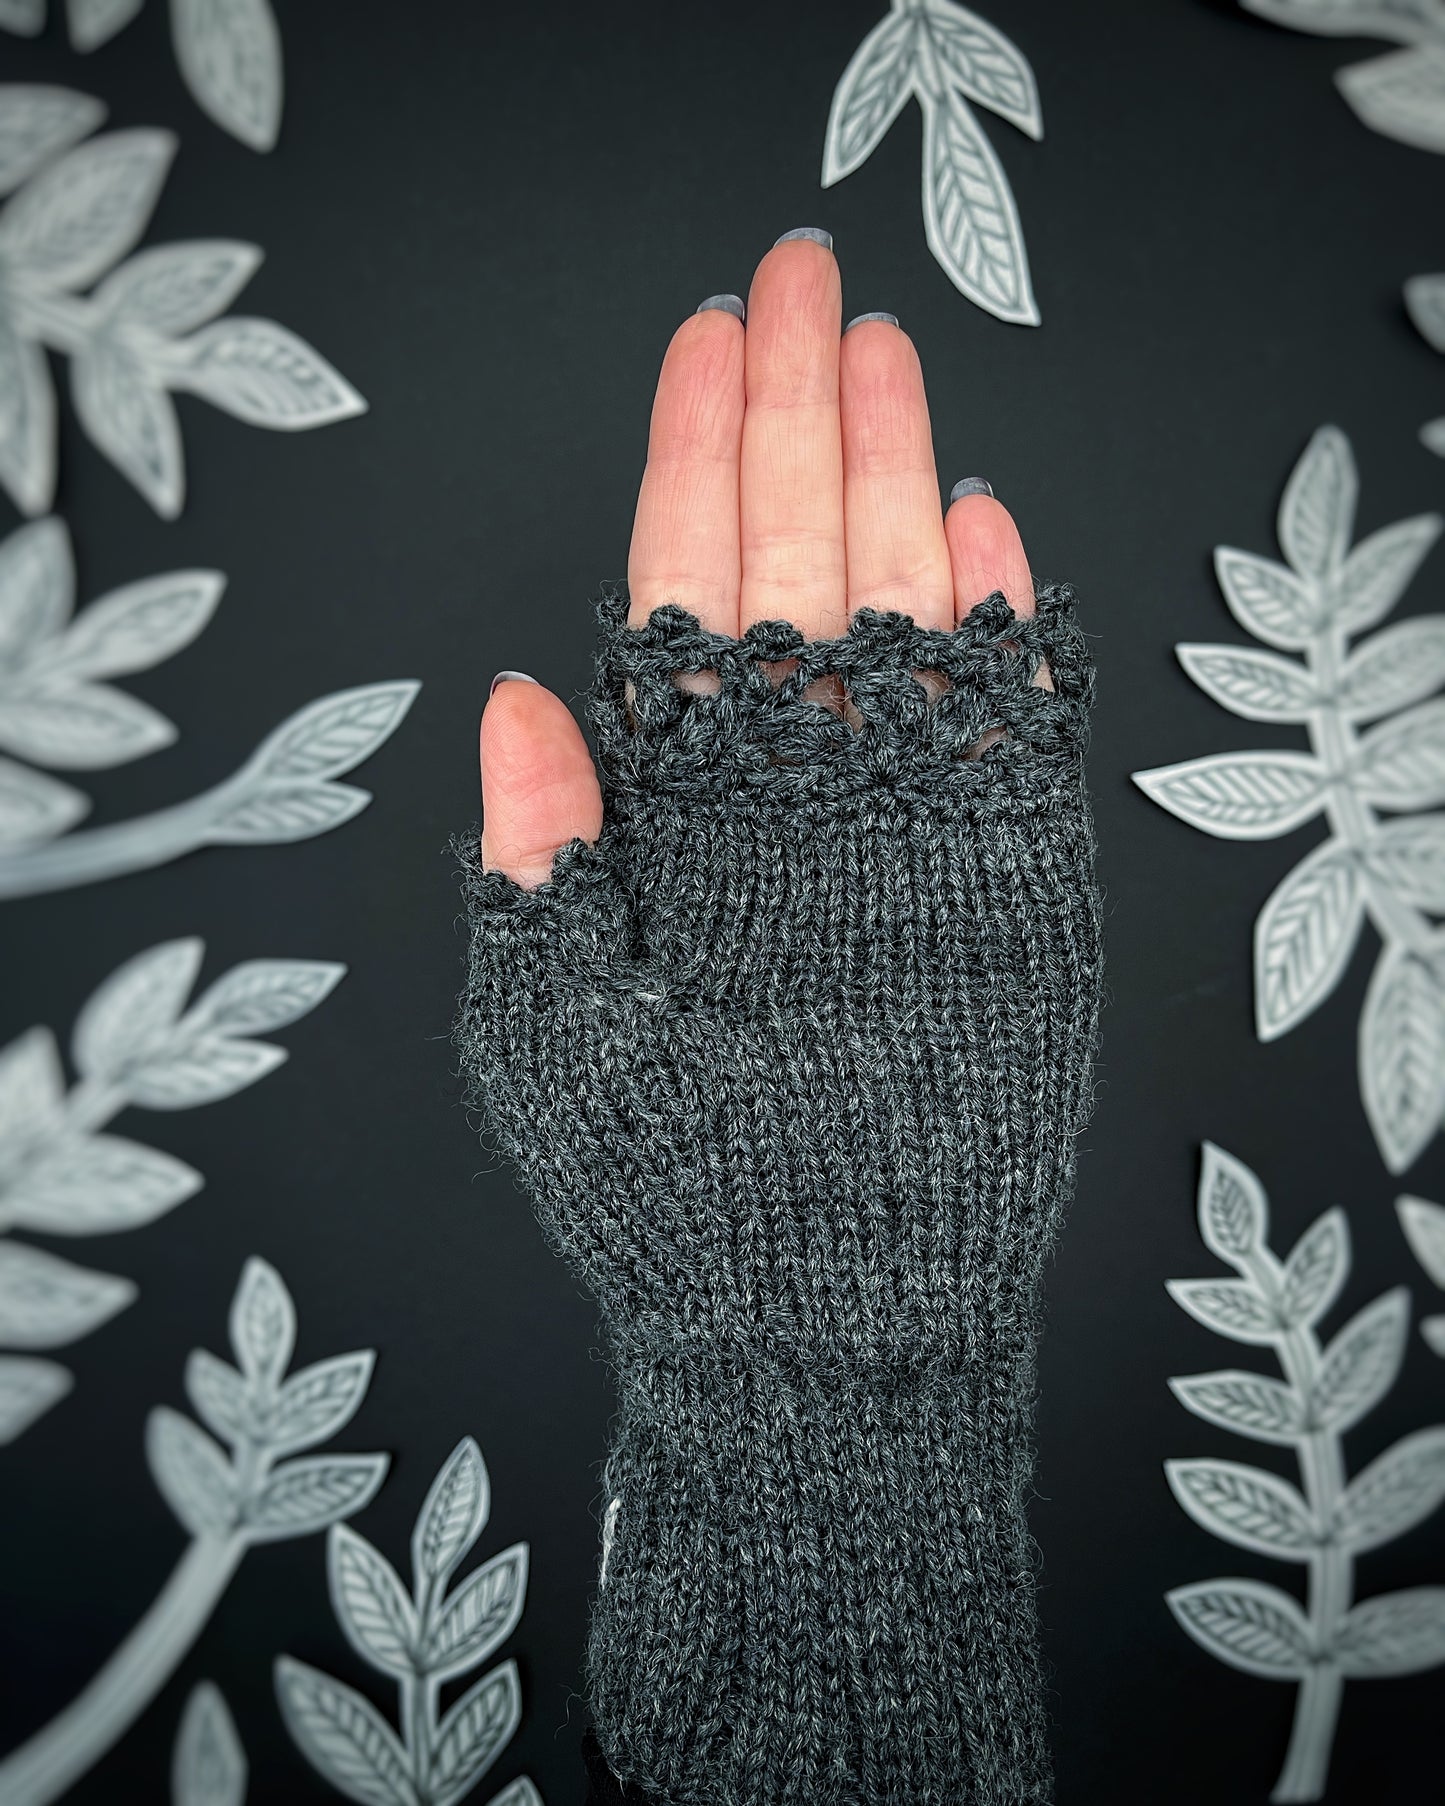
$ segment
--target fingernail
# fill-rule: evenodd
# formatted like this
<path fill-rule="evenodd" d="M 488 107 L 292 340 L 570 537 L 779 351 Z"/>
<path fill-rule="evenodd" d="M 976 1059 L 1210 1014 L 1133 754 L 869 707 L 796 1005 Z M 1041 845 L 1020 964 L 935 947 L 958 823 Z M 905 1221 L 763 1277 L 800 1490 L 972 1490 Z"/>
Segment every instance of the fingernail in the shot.
<path fill-rule="evenodd" d="M 988 481 L 980 477 L 968 477 L 959 481 L 954 485 L 950 495 L 950 504 L 965 496 L 976 495 L 993 496 L 994 492 Z"/>
<path fill-rule="evenodd" d="M 844 328 L 845 332 L 858 324 L 876 321 L 887 323 L 897 327 L 899 323 L 898 318 L 891 313 L 883 312 L 868 312 L 854 317 Z"/>
<path fill-rule="evenodd" d="M 534 684 L 539 681 L 522 671 L 505 669 L 497 672 L 490 685 L 488 694 L 489 698 L 495 691 L 499 684 L 506 680 L 519 680 Z"/>
<path fill-rule="evenodd" d="M 804 239 L 813 241 L 831 250 L 833 244 L 833 239 L 831 234 L 821 227 L 798 227 L 783 233 L 775 242 L 775 247 L 789 241 Z"/>
<path fill-rule="evenodd" d="M 727 311 L 740 321 L 745 321 L 745 305 L 741 298 L 734 294 L 717 294 L 706 299 L 694 310 L 698 313 L 709 310 Z"/>

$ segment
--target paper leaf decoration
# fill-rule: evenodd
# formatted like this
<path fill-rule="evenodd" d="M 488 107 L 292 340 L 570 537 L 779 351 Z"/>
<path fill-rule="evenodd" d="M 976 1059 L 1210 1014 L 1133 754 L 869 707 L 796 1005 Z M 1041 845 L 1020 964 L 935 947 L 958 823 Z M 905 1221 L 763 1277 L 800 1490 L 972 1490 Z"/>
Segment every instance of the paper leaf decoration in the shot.
<path fill-rule="evenodd" d="M 985 107 L 1036 140 L 1042 138 L 1042 121 L 1032 68 L 1015 45 L 984 19 L 952 0 L 892 0 L 893 9 L 863 40 L 836 87 L 827 125 L 821 183 L 825 189 L 858 169 L 877 146 L 909 99 L 917 98 L 923 115 L 922 201 L 927 242 L 935 258 L 966 298 L 1005 321 L 1030 325 L 1040 324 L 1018 214 L 1007 178 L 972 108 Z"/>
<path fill-rule="evenodd" d="M 1273 1351 L 1283 1380 L 1246 1372 L 1205 1374 L 1168 1382 L 1179 1401 L 1208 1423 L 1297 1453 L 1300 1485 L 1262 1468 L 1211 1457 L 1167 1461 L 1165 1475 L 1178 1503 L 1200 1527 L 1235 1547 L 1292 1564 L 1304 1572 L 1306 1600 L 1253 1579 L 1223 1578 L 1180 1586 L 1166 1596 L 1176 1620 L 1192 1639 L 1217 1659 L 1247 1674 L 1298 1684 L 1293 1732 L 1272 1801 L 1314 1801 L 1324 1794 L 1344 1679 L 1417 1673 L 1445 1662 L 1445 1587 L 1413 1588 L 1353 1603 L 1355 1559 L 1423 1523 L 1445 1500 L 1445 1424 L 1408 1434 L 1350 1479 L 1341 1438 L 1389 1392 L 1403 1361 L 1409 1313 L 1409 1292 L 1397 1287 L 1363 1308 L 1327 1341 L 1317 1327 L 1345 1286 L 1351 1262 L 1347 1221 L 1338 1208 L 1320 1217 L 1283 1261 L 1270 1250 L 1263 1188 L 1243 1164 L 1206 1143 L 1197 1203 L 1200 1234 L 1236 1278 L 1168 1282 L 1170 1295 L 1215 1334 Z M 1237 1300 L 1225 1309 L 1209 1300 L 1222 1291 Z"/>
<path fill-rule="evenodd" d="M 91 882 L 163 862 L 205 844 L 299 840 L 341 825 L 367 806 L 369 792 L 333 781 L 372 754 L 402 722 L 420 686 L 408 681 L 367 685 L 313 701 L 266 738 L 242 770 L 206 794 L 150 816 L 61 839 L 90 810 L 90 798 L 74 786 L 30 768 L 23 760 L 67 770 L 112 767 L 175 742 L 176 729 L 164 716 L 104 680 L 153 666 L 191 643 L 211 618 L 226 583 L 221 572 L 183 569 L 123 586 L 73 617 L 75 578 L 70 539 L 62 521 L 52 517 L 21 527 L 0 544 L 0 898 Z M 172 287 L 170 302 L 184 314 L 197 292 L 222 290 L 235 274 L 229 246 L 192 268 L 190 295 Z"/>
<path fill-rule="evenodd" d="M 46 350 L 68 356 L 73 404 L 85 433 L 165 519 L 177 517 L 185 503 L 184 459 L 172 393 L 191 392 L 249 424 L 282 431 L 306 430 L 358 415 L 367 403 L 314 348 L 275 322 L 224 314 L 262 259 L 258 247 L 236 241 L 200 240 L 138 250 L 177 147 L 171 133 L 142 127 L 73 141 L 100 120 L 99 104 L 62 90 L 9 88 L 0 97 L 18 108 L 18 122 L 0 128 L 0 178 L 16 189 L 0 209 L 0 253 L 7 271 L 0 313 L 0 481 L 22 512 L 36 516 L 51 507 L 57 480 L 56 400 Z M 217 71 L 225 60 L 216 26 L 264 5 L 266 0 L 174 0 L 174 11 L 196 24 L 195 57 Z M 254 108 L 257 94 L 243 47 L 232 45 L 240 57 L 231 100 Z"/>
<path fill-rule="evenodd" d="M 194 1688 L 185 1706 L 172 1757 L 171 1806 L 243 1806 L 246 1796 L 248 1765 L 223 1695 L 210 1681 L 203 1681 Z"/>
<path fill-rule="evenodd" d="M 1405 305 L 1412 321 L 1430 346 L 1438 352 L 1445 353 L 1445 273 L 1415 276 L 1404 285 Z M 1445 415 L 1425 423 L 1420 430 L 1419 439 L 1429 450 L 1445 458 Z"/>
<path fill-rule="evenodd" d="M 1445 15 L 1437 0 L 1241 0 L 1247 10 L 1296 30 L 1326 35 L 1382 38 L 1408 47 L 1342 68 L 1335 75 L 1336 84 L 1359 119 L 1371 129 L 1406 144 L 1430 151 L 1445 152 Z"/>
<path fill-rule="evenodd" d="M 415 1523 L 411 1547 L 413 1580 L 410 1589 L 382 1553 L 346 1525 L 335 1525 L 328 1537 L 328 1573 L 332 1606 L 350 1645 L 368 1664 L 396 1681 L 400 1696 L 400 1733 L 363 1694 L 290 1656 L 277 1658 L 275 1684 L 283 1716 L 295 1742 L 322 1777 L 352 1801 L 451 1806 L 473 1790 L 513 1735 L 521 1716 L 520 1682 L 515 1661 L 506 1661 L 484 1675 L 443 1714 L 439 1706 L 440 1686 L 484 1664 L 514 1630 L 524 1607 L 529 1546 L 517 1543 L 451 1584 L 456 1568 L 472 1549 L 487 1521 L 490 1493 L 486 1468 L 476 1442 L 468 1436 L 457 1446 L 434 1480 Z M 494 1799 L 492 1806 L 541 1806 L 532 1783 L 521 1778 Z"/>
<path fill-rule="evenodd" d="M 285 1048 L 250 1038 L 292 1024 L 323 1001 L 346 972 L 341 964 L 306 960 L 252 960 L 233 966 L 186 1008 L 205 944 L 191 937 L 157 944 L 116 969 L 84 1004 L 76 1019 L 70 1046 L 79 1081 L 67 1091 L 59 1049 L 50 1029 L 37 1026 L 0 1050 L 0 1330 L 0 1347 L 27 1351 L 25 1359 L 0 1354 L 0 1444 L 11 1441 L 70 1390 L 71 1375 L 55 1362 L 30 1359 L 28 1351 L 61 1348 L 91 1333 L 136 1299 L 136 1287 L 128 1279 L 88 1269 L 8 1238 L 11 1228 L 64 1237 L 115 1233 L 153 1221 L 198 1192 L 203 1175 L 168 1153 L 104 1132 L 105 1123 L 126 1108 L 173 1110 L 218 1101 L 261 1079 L 287 1059 Z M 350 1412 L 330 1417 L 324 1395 L 282 1399 L 267 1429 L 272 1442 L 297 1448 L 296 1427 L 343 1423 Z M 291 1349 L 277 1337 L 269 1372 L 273 1380 Z M 243 1306 L 258 1320 L 260 1306 Z"/>
<path fill-rule="evenodd" d="M 1403 1230 L 1414 1254 L 1430 1280 L 1438 1288 L 1445 1289 L 1445 1207 L 1408 1195 L 1396 1199 L 1396 1210 Z M 1436 1314 L 1421 1320 L 1421 1334 L 1430 1348 L 1445 1359 L 1445 1314 Z"/>
<path fill-rule="evenodd" d="M 1400 1173 L 1419 1156 L 1445 1116 L 1445 933 L 1431 916 L 1445 914 L 1445 815 L 1413 815 L 1445 804 L 1445 701 L 1428 700 L 1445 678 L 1445 618 L 1433 615 L 1379 628 L 1436 541 L 1443 522 L 1435 513 L 1405 520 L 1351 545 L 1358 477 L 1348 439 L 1335 427 L 1317 431 L 1287 484 L 1277 523 L 1286 566 L 1227 546 L 1216 549 L 1216 572 L 1226 603 L 1242 627 L 1289 657 L 1231 646 L 1181 645 L 1176 650 L 1185 670 L 1216 702 L 1247 719 L 1299 724 L 1308 734 L 1312 750 L 1222 753 L 1133 774 L 1143 792 L 1183 821 L 1226 840 L 1273 838 L 1323 815 L 1330 837 L 1303 857 L 1267 898 L 1255 927 L 1254 968 L 1256 1029 L 1260 1041 L 1274 1040 L 1307 1019 L 1333 991 L 1354 956 L 1363 923 L 1370 921 L 1383 942 L 1358 1025 L 1358 1068 L 1362 1098 L 1383 1159 L 1391 1172 Z"/>
<path fill-rule="evenodd" d="M 337 1524 L 369 1503 L 386 1477 L 390 1456 L 333 1454 L 295 1458 L 293 1450 L 315 1447 L 349 1419 L 369 1384 L 375 1351 L 358 1351 L 321 1365 L 344 1368 L 354 1379 L 336 1410 L 316 1415 L 303 1432 L 285 1411 L 287 1393 L 317 1370 L 286 1376 L 296 1314 L 284 1281 L 270 1264 L 254 1256 L 246 1265 L 230 1313 L 233 1365 L 201 1350 L 193 1351 L 186 1373 L 187 1390 L 209 1429 L 166 1405 L 153 1409 L 146 1426 L 146 1453 L 156 1486 L 191 1540 L 181 1562 L 146 1616 L 74 1703 L 0 1762 L 0 1798 L 9 1806 L 45 1806 L 59 1798 L 117 1742 L 170 1678 L 206 1624 L 250 1546 L 310 1534 Z M 173 1798 L 221 1806 L 239 1799 L 246 1771 L 223 1704 L 213 1690 L 200 1690 L 187 1709 L 173 1768 Z"/>
<path fill-rule="evenodd" d="M 178 67 L 195 100 L 216 123 L 248 147 L 261 152 L 272 150 L 279 136 L 284 86 L 281 38 L 269 0 L 169 0 L 171 32 Z M 91 52 L 109 41 L 139 13 L 144 0 L 66 0 L 65 13 L 71 44 L 79 52 Z M 45 0 L 5 0 L 0 6 L 0 27 L 26 35 L 36 34 L 45 23 Z"/>

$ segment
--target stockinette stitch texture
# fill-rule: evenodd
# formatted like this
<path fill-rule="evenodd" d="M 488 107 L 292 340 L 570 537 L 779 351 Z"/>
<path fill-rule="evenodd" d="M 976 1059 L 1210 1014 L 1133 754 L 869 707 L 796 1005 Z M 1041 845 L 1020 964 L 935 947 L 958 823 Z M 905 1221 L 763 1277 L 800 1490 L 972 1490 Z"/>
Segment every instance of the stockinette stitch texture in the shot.
<path fill-rule="evenodd" d="M 549 881 L 533 891 L 481 866 L 477 827 L 455 836 L 470 943 L 453 1038 L 485 1139 L 515 1163 L 549 1238 L 597 1299 L 619 1398 L 604 1480 L 610 1537 L 590 1625 L 586 1678 L 600 1746 L 630 1800 L 694 1806 L 1011 1806 L 1052 1793 L 1027 1499 L 1042 1271 L 1075 1177 L 1075 1135 L 1087 1117 L 1102 975 L 1094 839 L 1082 765 L 1094 676 L 1069 586 L 1040 587 L 1034 617 L 1017 617 L 997 593 L 951 630 L 925 629 L 901 613 L 859 609 L 838 638 L 810 640 L 788 621 L 763 621 L 733 640 L 673 603 L 628 627 L 626 585 L 607 584 L 598 598 L 595 680 L 586 701 L 605 798 L 601 838 L 562 847 Z M 851 721 L 802 692 L 834 673 L 857 713 Z M 684 691 L 678 673 L 717 671 L 717 694 Z M 948 685 L 932 703 L 913 670 L 941 672 Z M 798 666 L 775 685 L 768 662 L 794 658 Z M 1054 689 L 1031 681 L 1046 656 Z"/>

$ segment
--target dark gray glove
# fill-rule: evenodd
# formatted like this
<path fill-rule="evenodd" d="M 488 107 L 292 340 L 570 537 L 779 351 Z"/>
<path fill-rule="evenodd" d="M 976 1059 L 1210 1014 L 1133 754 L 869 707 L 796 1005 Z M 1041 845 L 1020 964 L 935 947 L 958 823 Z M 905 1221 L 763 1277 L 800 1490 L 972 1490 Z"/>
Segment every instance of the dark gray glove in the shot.
<path fill-rule="evenodd" d="M 607 1469 L 606 1562 L 591 1621 L 587 1678 L 602 1751 L 632 1789 L 667 1806 L 1031 1806 L 1051 1795 L 1026 1499 L 1042 1270 L 1074 1180 L 1074 1137 L 1088 1113 L 1102 969 L 1093 834 L 1082 769 L 1093 674 L 1067 586 L 1040 589 L 1035 617 L 1019 620 L 997 594 L 948 632 L 864 608 L 835 640 L 807 640 L 788 622 L 761 622 L 735 641 L 673 604 L 628 628 L 626 587 L 606 585 L 596 608 L 601 640 L 588 704 L 606 805 L 600 840 L 569 842 L 538 890 L 481 868 L 476 828 L 455 838 L 470 928 L 469 970 L 454 1033 L 470 1102 L 523 1177 L 547 1234 L 598 1300 L 620 1398 Z M 825 673 L 837 673 L 862 726 L 801 695 Z M 684 692 L 675 673 L 717 670 L 718 694 Z M 941 671 L 950 685 L 933 703 L 912 670 Z M 763 662 L 793 657 L 799 667 L 775 687 Z M 1054 690 L 1031 681 L 1046 656 Z"/>

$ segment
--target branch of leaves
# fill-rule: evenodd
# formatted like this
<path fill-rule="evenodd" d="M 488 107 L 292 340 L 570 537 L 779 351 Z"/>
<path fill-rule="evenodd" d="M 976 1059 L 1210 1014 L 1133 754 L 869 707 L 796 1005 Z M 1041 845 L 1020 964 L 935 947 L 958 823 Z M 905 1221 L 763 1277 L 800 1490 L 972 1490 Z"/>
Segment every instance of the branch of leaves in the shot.
<path fill-rule="evenodd" d="M 290 1295 L 274 1268 L 255 1256 L 247 1264 L 230 1312 L 230 1338 L 238 1364 L 234 1366 L 201 1349 L 192 1350 L 185 1372 L 185 1389 L 197 1414 L 213 1435 L 179 1412 L 165 1406 L 154 1408 L 147 1423 L 147 1453 L 155 1480 L 177 1518 L 194 1537 L 254 1543 L 311 1534 L 364 1507 L 379 1488 L 390 1461 L 386 1455 L 330 1455 L 281 1461 L 330 1438 L 353 1417 L 367 1391 L 376 1357 L 371 1349 L 333 1357 L 285 1376 L 295 1345 L 296 1319 Z M 230 1445 L 228 1455 L 213 1436 Z"/>
<path fill-rule="evenodd" d="M 1242 0 L 1248 10 L 1293 29 L 1322 35 L 1377 37 L 1408 47 L 1336 71 L 1335 83 L 1359 119 L 1370 128 L 1397 141 L 1430 151 L 1445 152 L 1445 7 L 1437 0 Z"/>
<path fill-rule="evenodd" d="M 511 1659 L 486 1673 L 442 1714 L 439 1688 L 485 1663 L 515 1628 L 525 1603 L 528 1545 L 515 1544 L 451 1585 L 455 1569 L 477 1541 L 489 1514 L 490 1486 L 480 1449 L 469 1436 L 454 1449 L 432 1484 L 416 1521 L 411 1542 L 411 1589 L 374 1545 L 343 1525 L 334 1526 L 328 1537 L 328 1572 L 332 1606 L 353 1649 L 374 1668 L 396 1679 L 400 1694 L 400 1735 L 367 1698 L 338 1680 L 285 1655 L 276 1662 L 275 1682 L 282 1713 L 295 1741 L 320 1774 L 348 1798 L 374 1806 L 450 1806 L 473 1790 L 513 1735 L 521 1716 L 520 1681 Z M 533 1785 L 523 1777 L 496 1796 L 491 1806 L 541 1806 Z"/>
<path fill-rule="evenodd" d="M 1017 47 L 986 20 L 952 0 L 893 0 L 893 11 L 869 32 L 851 59 L 834 93 L 825 139 L 821 186 L 828 188 L 859 168 L 886 134 L 910 97 L 918 98 L 924 121 L 922 192 L 926 237 L 931 251 L 955 285 L 971 301 L 1007 322 L 1040 324 L 1018 213 L 1007 177 L 968 102 L 988 108 L 1037 141 L 1044 134 L 1033 69 Z"/>
<path fill-rule="evenodd" d="M 392 680 L 335 692 L 305 705 L 264 739 L 240 770 L 210 790 L 174 806 L 125 823 L 0 850 L 0 899 L 71 887 L 158 865 L 208 844 L 277 844 L 305 840 L 342 826 L 370 804 L 370 791 L 334 781 L 369 757 L 400 725 L 421 687 L 416 680 Z M 0 768 L 0 788 L 7 774 Z"/>
<path fill-rule="evenodd" d="M 1277 526 L 1287 565 L 1228 547 L 1217 547 L 1214 568 L 1227 605 L 1240 624 L 1275 651 L 1228 645 L 1182 644 L 1175 649 L 1186 672 L 1215 702 L 1248 720 L 1307 726 L 1313 749 L 1221 753 L 1133 774 L 1145 794 L 1185 822 L 1220 838 L 1259 839 L 1283 835 L 1325 811 L 1334 833 L 1280 882 L 1258 916 L 1254 947 L 1256 1029 L 1262 1042 L 1275 1039 L 1300 1023 L 1328 997 L 1342 978 L 1368 914 L 1385 943 L 1363 1006 L 1358 1065 L 1365 1107 L 1386 1164 L 1397 1173 L 1417 1157 L 1445 1114 L 1445 943 L 1426 917 L 1445 911 L 1445 815 L 1380 823 L 1374 810 L 1421 811 L 1445 804 L 1445 700 L 1428 700 L 1445 680 L 1445 616 L 1423 616 L 1382 628 L 1345 653 L 1346 641 L 1378 623 L 1397 602 L 1442 531 L 1436 513 L 1399 521 L 1350 547 L 1359 481 L 1348 439 L 1334 426 L 1316 432 L 1285 487 Z"/>
<path fill-rule="evenodd" d="M 184 1385 L 204 1428 L 170 1407 L 157 1407 L 146 1421 L 146 1454 L 158 1488 L 192 1539 L 174 1574 L 143 1619 L 79 1696 L 27 1742 L 0 1758 L 0 1797 L 10 1806 L 50 1806 L 121 1737 L 169 1679 L 204 1627 L 250 1546 L 318 1532 L 371 1502 L 390 1464 L 387 1454 L 303 1454 L 347 1425 L 365 1397 L 376 1355 L 371 1349 L 337 1356 L 288 1374 L 297 1329 L 294 1302 L 276 1270 L 262 1259 L 248 1260 L 231 1304 L 228 1326 L 235 1365 L 197 1349 L 188 1360 Z"/>
<path fill-rule="evenodd" d="M 293 1023 L 320 1005 L 346 972 L 338 963 L 300 960 L 252 960 L 233 966 L 185 1009 L 204 954 L 204 940 L 189 937 L 155 945 L 116 969 L 89 998 L 76 1019 L 70 1051 L 81 1082 L 68 1092 L 59 1049 L 51 1029 L 38 1025 L 0 1051 L 0 1232 L 18 1227 L 52 1235 L 110 1234 L 152 1222 L 201 1189 L 202 1175 L 170 1154 L 100 1130 L 123 1107 L 177 1110 L 217 1101 L 258 1081 L 288 1059 L 287 1049 L 255 1038 Z M 90 1270 L 9 1239 L 0 1239 L 0 1344 L 24 1350 L 53 1349 L 80 1340 L 135 1300 L 137 1287 L 127 1278 Z M 70 1391 L 74 1377 L 59 1363 L 29 1355 L 0 1355 L 0 1444 L 12 1440 Z"/>
<path fill-rule="evenodd" d="M 279 133 L 283 94 L 283 72 L 280 34 L 268 0 L 170 0 L 169 12 L 173 45 L 180 71 L 195 100 L 213 120 L 246 145 L 262 153 L 273 148 Z M 87 53 L 106 43 L 137 15 L 144 0 L 66 0 L 65 12 L 72 48 Z M 47 0 L 0 0 L 0 26 L 23 35 L 36 35 L 44 27 Z"/>
<path fill-rule="evenodd" d="M 1396 1287 L 1360 1311 L 1322 1348 L 1314 1328 L 1339 1297 L 1351 1267 L 1348 1221 L 1338 1208 L 1319 1216 L 1282 1263 L 1268 1248 L 1268 1201 L 1255 1173 L 1218 1147 L 1206 1143 L 1198 1197 L 1198 1226 L 1205 1242 L 1239 1277 L 1168 1282 L 1171 1296 L 1204 1326 L 1237 1342 L 1274 1349 L 1286 1376 L 1284 1382 L 1247 1370 L 1220 1371 L 1169 1381 L 1181 1404 L 1208 1423 L 1299 1452 L 1306 1491 L 1263 1469 L 1213 1458 L 1167 1461 L 1167 1480 L 1181 1507 L 1209 1533 L 1253 1552 L 1309 1566 L 1313 1594 L 1308 1615 L 1291 1595 L 1253 1580 L 1216 1579 L 1171 1590 L 1167 1602 L 1186 1633 L 1217 1658 L 1248 1673 L 1316 1685 L 1322 1669 L 1373 1677 L 1419 1672 L 1445 1662 L 1445 1587 L 1409 1588 L 1350 1605 L 1350 1560 L 1416 1527 L 1445 1501 L 1445 1424 L 1403 1437 L 1341 1489 L 1332 1478 L 1345 1470 L 1339 1441 L 1392 1387 L 1402 1364 L 1409 1320 L 1409 1291 Z M 1321 1792 L 1338 1702 L 1311 1713 L 1302 1699 L 1298 1721 L 1308 1744 L 1302 1768 L 1315 1771 Z M 1305 1786 L 1276 1793 L 1274 1798 L 1316 1798 L 1317 1791 Z M 1314 1579 L 1326 1565 L 1333 1577 L 1315 1593 Z"/>
<path fill-rule="evenodd" d="M 76 584 L 71 538 L 62 519 L 52 516 L 23 526 L 0 543 L 0 752 L 57 769 L 113 768 L 174 743 L 178 731 L 155 708 L 100 680 L 154 667 L 194 640 L 210 621 L 226 584 L 222 573 L 206 570 L 180 570 L 140 580 L 109 593 L 73 619 Z M 77 789 L 0 756 L 0 846 L 48 839 L 66 830 L 90 811 L 90 799 Z"/>
<path fill-rule="evenodd" d="M 25 178 L 0 212 L 0 255 L 7 271 L 0 327 L 0 479 L 22 512 L 39 515 L 50 507 L 57 475 L 55 398 L 42 346 L 71 355 L 71 396 L 84 431 L 165 519 L 179 515 L 184 501 L 184 467 L 179 424 L 169 392 L 188 390 L 252 425 L 293 432 L 361 414 L 367 403 L 312 347 L 270 319 L 221 315 L 255 271 L 263 255 L 255 245 L 210 239 L 159 246 L 130 255 L 146 229 L 178 144 L 172 133 L 146 128 L 110 132 L 64 149 L 96 116 L 89 96 L 68 95 L 68 115 L 50 88 L 10 87 L 0 103 L 22 114 L 14 133 L 28 149 L 0 158 L 0 173 Z"/>
<path fill-rule="evenodd" d="M 1430 346 L 1438 352 L 1445 353 L 1445 273 L 1415 276 L 1404 285 L 1405 305 L 1412 321 Z M 1428 449 L 1445 458 L 1445 415 L 1423 424 L 1419 434 L 1420 440 Z"/>
<path fill-rule="evenodd" d="M 1436 1287 L 1445 1289 L 1445 1207 L 1408 1195 L 1396 1199 L 1397 1215 L 1409 1245 L 1428 1277 Z M 1423 1318 L 1420 1325 L 1422 1336 L 1434 1353 L 1445 1359 L 1445 1313 Z"/>

